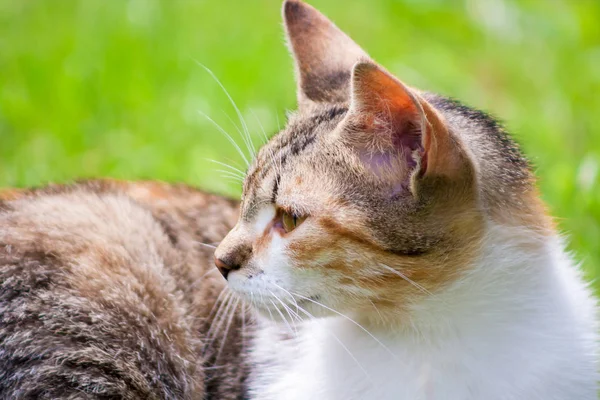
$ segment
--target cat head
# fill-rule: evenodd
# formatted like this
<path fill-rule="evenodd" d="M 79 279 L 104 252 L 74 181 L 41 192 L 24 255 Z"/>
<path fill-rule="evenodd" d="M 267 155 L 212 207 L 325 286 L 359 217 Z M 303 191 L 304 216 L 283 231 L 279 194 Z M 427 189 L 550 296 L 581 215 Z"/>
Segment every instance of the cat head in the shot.
<path fill-rule="evenodd" d="M 437 98 L 407 86 L 375 62 L 354 42 L 314 8 L 297 0 L 287 0 L 283 12 L 289 44 L 296 63 L 298 111 L 290 116 L 287 126 L 262 148 L 248 171 L 244 184 L 240 220 L 215 251 L 216 264 L 227 279 L 232 290 L 275 319 L 290 305 L 301 306 L 300 317 L 330 315 L 337 312 L 368 313 L 390 319 L 454 281 L 469 269 L 479 250 L 487 218 L 482 194 L 480 165 L 470 145 L 467 130 L 477 130 L 467 123 L 448 123 L 453 116 L 446 106 L 436 106 Z"/>

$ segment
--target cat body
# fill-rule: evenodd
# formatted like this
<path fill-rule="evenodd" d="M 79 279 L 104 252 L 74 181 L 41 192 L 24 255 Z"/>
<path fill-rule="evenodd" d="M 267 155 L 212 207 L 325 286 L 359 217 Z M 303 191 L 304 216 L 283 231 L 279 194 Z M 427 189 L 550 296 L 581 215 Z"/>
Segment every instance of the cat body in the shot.
<path fill-rule="evenodd" d="M 211 312 L 225 284 L 213 265 L 211 243 L 218 242 L 233 225 L 237 216 L 237 202 L 201 192 L 187 186 L 150 182 L 133 183 L 104 180 L 26 190 L 0 190 L 0 399 L 237 399 L 243 391 L 248 370 L 241 356 L 243 347 L 241 314 L 233 318 L 229 335 L 206 336 L 214 316 Z M 251 324 L 249 315 L 243 326 Z"/>

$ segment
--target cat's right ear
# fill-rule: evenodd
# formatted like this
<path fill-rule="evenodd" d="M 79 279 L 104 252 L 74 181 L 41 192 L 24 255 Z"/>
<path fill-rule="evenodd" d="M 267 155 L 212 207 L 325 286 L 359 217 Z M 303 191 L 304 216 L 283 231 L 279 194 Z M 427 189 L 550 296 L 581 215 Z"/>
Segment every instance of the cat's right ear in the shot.
<path fill-rule="evenodd" d="M 300 109 L 310 107 L 316 103 L 328 103 L 347 102 L 350 98 L 350 82 L 353 65 L 360 59 L 368 59 L 368 55 L 351 39 L 322 14 L 311 6 L 298 0 L 285 0 L 283 7 L 283 14 L 289 45 L 295 60 L 298 89 L 298 105 Z"/>

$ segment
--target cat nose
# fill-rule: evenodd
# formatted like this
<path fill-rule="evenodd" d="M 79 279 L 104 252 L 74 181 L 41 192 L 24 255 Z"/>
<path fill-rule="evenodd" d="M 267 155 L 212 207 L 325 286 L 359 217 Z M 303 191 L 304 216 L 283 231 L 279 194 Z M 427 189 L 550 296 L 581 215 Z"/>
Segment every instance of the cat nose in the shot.
<path fill-rule="evenodd" d="M 229 262 L 229 263 L 219 258 L 215 257 L 215 264 L 217 268 L 221 273 L 224 277 L 226 280 L 230 271 L 240 269 L 240 265 L 238 265 L 234 263 Z"/>

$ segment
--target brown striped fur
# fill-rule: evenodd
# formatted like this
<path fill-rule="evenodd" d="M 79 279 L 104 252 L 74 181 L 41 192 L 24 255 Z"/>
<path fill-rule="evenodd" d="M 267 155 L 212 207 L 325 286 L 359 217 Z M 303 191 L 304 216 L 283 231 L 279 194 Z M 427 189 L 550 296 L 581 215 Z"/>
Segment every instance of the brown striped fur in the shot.
<path fill-rule="evenodd" d="M 83 182 L 71 185 L 55 185 L 33 190 L 0 191 L 0 395 L 2 399 L 111 398 L 136 399 L 237 399 L 243 391 L 246 368 L 240 358 L 242 342 L 239 316 L 234 322 L 218 360 L 216 355 L 222 344 L 219 336 L 204 353 L 204 335 L 212 322 L 209 314 L 225 284 L 219 273 L 206 273 L 213 270 L 212 249 L 200 243 L 217 244 L 237 219 L 237 203 L 184 186 L 152 182 L 134 183 L 104 180 Z"/>

